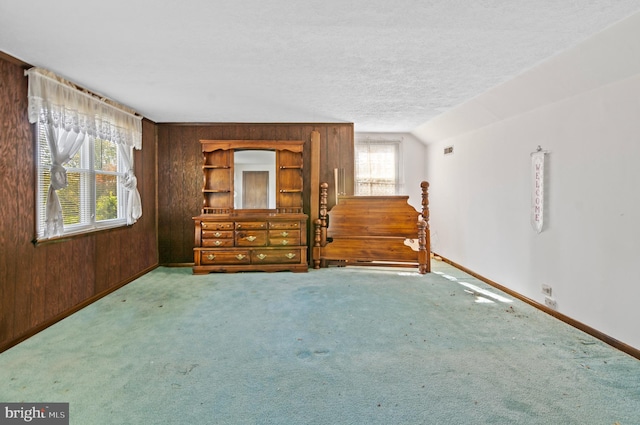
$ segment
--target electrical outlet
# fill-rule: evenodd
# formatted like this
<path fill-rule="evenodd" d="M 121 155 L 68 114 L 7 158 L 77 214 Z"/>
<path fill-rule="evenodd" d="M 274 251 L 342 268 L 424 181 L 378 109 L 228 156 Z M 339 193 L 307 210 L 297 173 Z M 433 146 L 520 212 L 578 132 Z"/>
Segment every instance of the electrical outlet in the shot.
<path fill-rule="evenodd" d="M 545 305 L 550 308 L 554 310 L 557 310 L 557 301 L 551 297 L 545 296 Z"/>
<path fill-rule="evenodd" d="M 542 293 L 547 296 L 550 297 L 552 296 L 552 287 L 548 285 L 544 284 L 543 283 L 541 287 L 542 289 Z"/>

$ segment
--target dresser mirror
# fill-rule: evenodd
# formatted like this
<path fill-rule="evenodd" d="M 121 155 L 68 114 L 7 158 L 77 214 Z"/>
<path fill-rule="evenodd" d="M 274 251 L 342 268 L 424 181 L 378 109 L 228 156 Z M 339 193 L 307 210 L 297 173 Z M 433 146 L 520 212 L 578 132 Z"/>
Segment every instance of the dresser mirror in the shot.
<path fill-rule="evenodd" d="M 269 150 L 235 150 L 234 155 L 234 209 L 276 209 L 276 155 L 275 151 Z"/>

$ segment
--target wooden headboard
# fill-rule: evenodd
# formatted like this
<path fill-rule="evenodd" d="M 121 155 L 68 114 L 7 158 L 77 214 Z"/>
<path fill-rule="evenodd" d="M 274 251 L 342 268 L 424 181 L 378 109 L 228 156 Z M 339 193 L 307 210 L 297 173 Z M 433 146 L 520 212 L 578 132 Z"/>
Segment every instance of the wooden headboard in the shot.
<path fill-rule="evenodd" d="M 408 204 L 408 196 L 338 196 L 337 204 L 329 211 L 327 207 L 327 183 L 322 183 L 320 189 L 320 214 L 314 224 L 315 234 L 312 255 L 314 268 L 326 267 L 331 263 L 343 265 L 367 265 L 417 267 L 420 274 L 430 273 L 430 247 L 428 219 L 428 182 L 422 182 L 422 212 L 418 212 L 415 208 Z"/>

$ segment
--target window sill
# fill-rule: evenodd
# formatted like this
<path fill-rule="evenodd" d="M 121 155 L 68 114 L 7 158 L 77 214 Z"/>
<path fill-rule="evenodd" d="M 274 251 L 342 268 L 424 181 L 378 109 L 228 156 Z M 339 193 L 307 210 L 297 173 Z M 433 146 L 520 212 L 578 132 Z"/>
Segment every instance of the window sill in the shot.
<path fill-rule="evenodd" d="M 43 239 L 34 238 L 32 242 L 36 247 L 42 245 L 47 245 L 51 244 L 64 242 L 80 238 L 114 230 L 127 227 L 131 227 L 133 225 L 128 225 L 124 222 L 120 223 L 121 222 L 108 226 L 87 230 L 81 230 L 74 232 L 70 232 L 64 235 Z"/>

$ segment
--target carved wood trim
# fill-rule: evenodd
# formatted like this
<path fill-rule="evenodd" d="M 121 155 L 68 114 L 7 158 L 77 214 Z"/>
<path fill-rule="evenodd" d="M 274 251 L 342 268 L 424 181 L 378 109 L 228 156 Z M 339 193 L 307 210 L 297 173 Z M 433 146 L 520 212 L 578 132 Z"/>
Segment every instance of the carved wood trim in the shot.
<path fill-rule="evenodd" d="M 297 153 L 303 152 L 304 141 L 299 140 L 200 140 L 200 142 L 203 146 L 203 152 L 209 152 L 217 150 L 257 149 L 272 150 L 285 150 Z"/>

